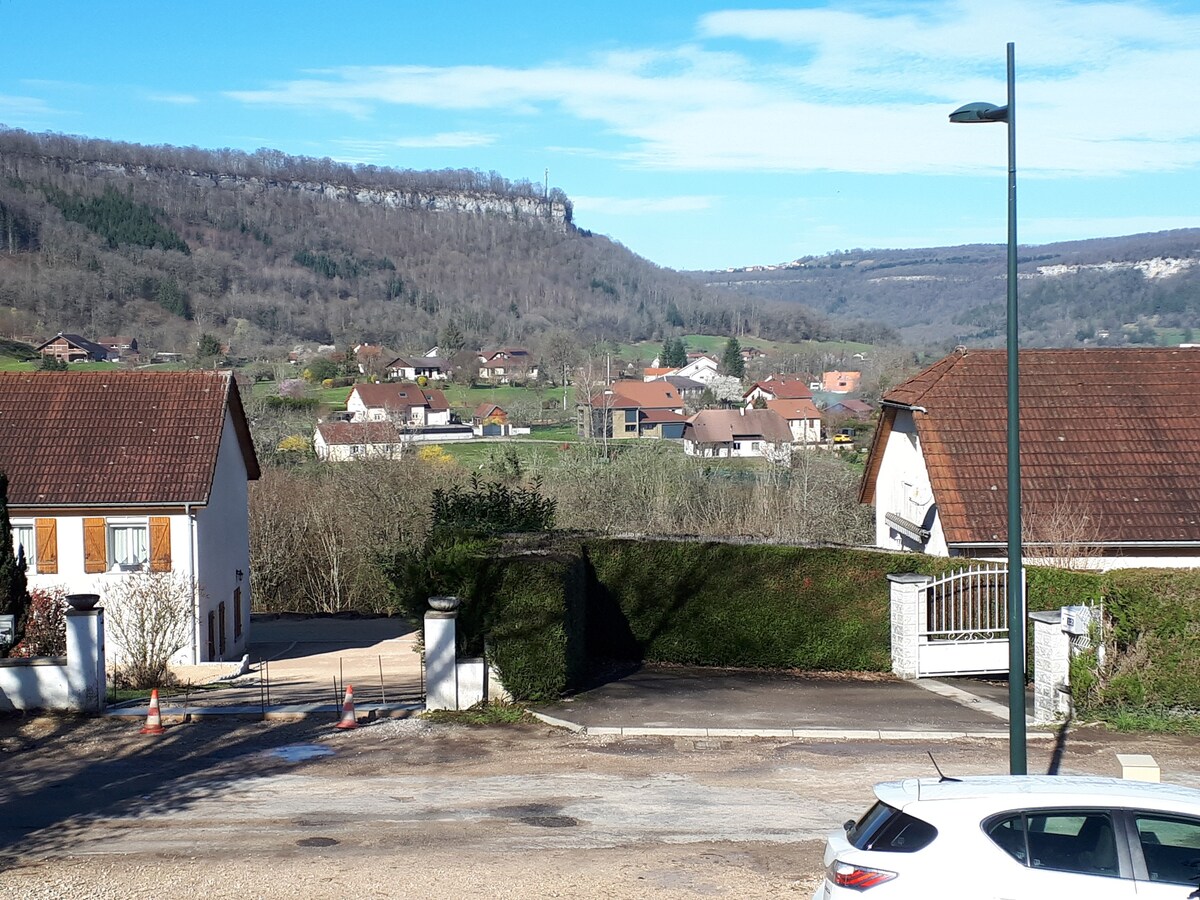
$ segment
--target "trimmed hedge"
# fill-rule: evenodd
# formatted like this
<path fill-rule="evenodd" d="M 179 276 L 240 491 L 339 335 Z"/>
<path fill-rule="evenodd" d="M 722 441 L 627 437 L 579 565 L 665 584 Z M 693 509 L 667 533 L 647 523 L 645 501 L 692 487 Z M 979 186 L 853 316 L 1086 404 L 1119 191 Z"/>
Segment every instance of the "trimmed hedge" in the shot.
<path fill-rule="evenodd" d="M 878 671 L 890 670 L 890 627 L 888 573 L 914 571 L 915 557 L 847 550 L 688 542 L 611 540 L 586 542 L 584 550 L 594 576 L 589 583 L 589 652 L 595 657 L 628 658 L 632 649 L 641 660 L 695 665 Z M 612 616 L 619 614 L 629 633 L 617 636 Z"/>
<path fill-rule="evenodd" d="M 1196 714 L 1200 711 L 1200 571 L 1127 569 L 1106 573 L 1101 581 L 1105 614 L 1112 626 L 1109 656 L 1092 692 L 1080 701 L 1086 710 L 1148 709 Z"/>
<path fill-rule="evenodd" d="M 860 550 L 657 540 L 599 539 L 543 534 L 484 540 L 453 540 L 394 574 L 406 613 L 419 616 L 430 593 L 456 593 L 464 599 L 459 618 L 459 649 L 466 655 L 479 655 L 485 645 L 507 688 L 520 700 L 546 700 L 583 685 L 590 666 L 609 660 L 821 671 L 890 671 L 890 575 L 911 572 L 936 575 L 971 564 L 968 560 Z M 1101 599 L 1114 626 L 1109 664 L 1077 702 L 1085 710 L 1145 708 L 1200 710 L 1200 571 L 1119 570 L 1104 574 L 1031 567 L 1027 571 L 1029 606 L 1036 611 Z"/>

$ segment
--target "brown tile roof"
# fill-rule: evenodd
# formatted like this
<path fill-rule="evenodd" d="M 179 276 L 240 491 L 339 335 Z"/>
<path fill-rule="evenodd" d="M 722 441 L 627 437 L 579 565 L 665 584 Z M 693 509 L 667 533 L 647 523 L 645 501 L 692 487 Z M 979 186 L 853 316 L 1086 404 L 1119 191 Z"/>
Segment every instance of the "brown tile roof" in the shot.
<path fill-rule="evenodd" d="M 258 466 L 236 385 L 229 372 L 113 372 L 0 373 L 0 466 L 9 476 L 9 504 L 20 506 L 207 503 L 227 410 L 230 414 L 250 479 L 258 478 Z"/>
<path fill-rule="evenodd" d="M 506 415 L 506 412 L 499 405 L 489 402 L 483 402 L 476 407 L 473 413 L 474 418 L 484 419 L 494 414 L 501 415 Z"/>
<path fill-rule="evenodd" d="M 369 408 L 382 408 L 392 410 L 405 410 L 415 407 L 426 407 L 432 411 L 441 411 L 449 409 L 446 398 L 440 390 L 424 389 L 413 383 L 390 383 L 372 384 L 364 383 L 353 386 L 352 393 L 356 393 L 365 406 Z"/>
<path fill-rule="evenodd" d="M 662 381 L 645 382 L 631 379 L 622 379 L 613 383 L 612 390 L 622 397 L 633 401 L 642 408 L 653 408 L 672 409 L 682 407 L 683 403 L 678 390 L 668 382 Z"/>
<path fill-rule="evenodd" d="M 765 393 L 769 393 L 777 399 L 812 399 L 812 392 L 807 382 L 796 379 L 773 379 L 757 382 L 746 391 L 744 396 L 749 396 L 756 388 Z"/>
<path fill-rule="evenodd" d="M 766 401 L 766 408 L 777 413 L 786 420 L 809 419 L 820 419 L 821 415 L 811 398 L 807 399 L 778 399 Z"/>
<path fill-rule="evenodd" d="M 392 444 L 400 442 L 403 438 L 400 431 L 392 422 L 380 421 L 378 422 L 327 422 L 319 423 L 316 429 L 327 445 L 384 444 Z"/>
<path fill-rule="evenodd" d="M 1066 506 L 1095 523 L 1096 542 L 1200 542 L 1200 349 L 1087 349 L 1083 350 L 1030 350 L 1020 352 L 1020 435 L 1023 515 L 1026 521 Z M 1006 532 L 1006 360 L 1004 351 L 970 351 L 945 358 L 885 395 L 885 421 L 877 433 L 862 493 L 868 503 L 873 498 L 880 446 L 885 447 L 896 405 L 924 407 L 914 417 L 944 531 L 949 543 L 1004 543 Z"/>
<path fill-rule="evenodd" d="M 690 418 L 687 439 L 700 443 L 725 443 L 738 439 L 751 439 L 759 437 L 768 442 L 790 443 L 793 437 L 785 420 L 776 412 L 769 410 L 740 410 L 736 409 L 726 410 L 710 409 L 700 411 Z"/>

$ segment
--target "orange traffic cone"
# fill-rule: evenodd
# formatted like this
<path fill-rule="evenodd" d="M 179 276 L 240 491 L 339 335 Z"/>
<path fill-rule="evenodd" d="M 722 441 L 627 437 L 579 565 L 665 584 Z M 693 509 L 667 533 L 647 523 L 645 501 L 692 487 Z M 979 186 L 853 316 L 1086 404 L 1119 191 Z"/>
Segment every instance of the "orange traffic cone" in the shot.
<path fill-rule="evenodd" d="M 353 698 L 353 689 L 351 685 L 347 685 L 340 719 L 335 727 L 338 729 L 352 729 L 358 727 L 356 719 Z"/>
<path fill-rule="evenodd" d="M 161 718 L 158 694 L 157 689 L 153 689 L 151 694 L 146 723 L 140 730 L 140 734 L 159 735 L 164 733 Z"/>

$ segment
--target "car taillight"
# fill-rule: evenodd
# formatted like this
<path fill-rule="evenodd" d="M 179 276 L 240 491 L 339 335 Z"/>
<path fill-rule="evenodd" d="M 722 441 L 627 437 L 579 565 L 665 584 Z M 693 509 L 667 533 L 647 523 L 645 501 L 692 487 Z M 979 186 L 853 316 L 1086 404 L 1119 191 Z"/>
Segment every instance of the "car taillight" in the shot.
<path fill-rule="evenodd" d="M 897 873 L 834 860 L 827 869 L 827 879 L 833 885 L 859 891 L 864 891 L 897 878 Z"/>

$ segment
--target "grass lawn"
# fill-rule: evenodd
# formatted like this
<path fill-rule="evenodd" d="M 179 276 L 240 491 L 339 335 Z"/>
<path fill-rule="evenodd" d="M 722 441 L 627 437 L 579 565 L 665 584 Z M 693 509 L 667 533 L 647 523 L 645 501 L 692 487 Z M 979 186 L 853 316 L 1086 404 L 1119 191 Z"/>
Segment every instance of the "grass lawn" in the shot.
<path fill-rule="evenodd" d="M 516 441 L 530 440 L 541 441 L 573 442 L 579 440 L 574 422 L 560 425 L 548 426 L 532 426 L 530 435 L 514 435 L 512 439 Z"/>
<path fill-rule="evenodd" d="M 0 357 L 0 371 L 36 371 L 40 365 L 40 361 L 23 361 L 10 357 Z M 107 362 L 79 362 L 70 364 L 69 371 L 114 371 L 122 368 L 119 364 Z"/>
<path fill-rule="evenodd" d="M 806 341 L 794 343 L 772 341 L 748 337 L 739 339 L 739 345 L 743 348 L 757 348 L 769 357 L 784 357 L 801 354 L 823 353 L 851 355 L 855 353 L 869 353 L 873 345 L 858 342 L 842 341 Z M 705 352 L 720 357 L 729 337 L 706 335 L 684 335 L 683 339 L 688 350 Z M 634 344 L 620 344 L 618 348 L 621 355 L 627 358 L 649 360 L 657 356 L 663 343 L 646 341 Z"/>

